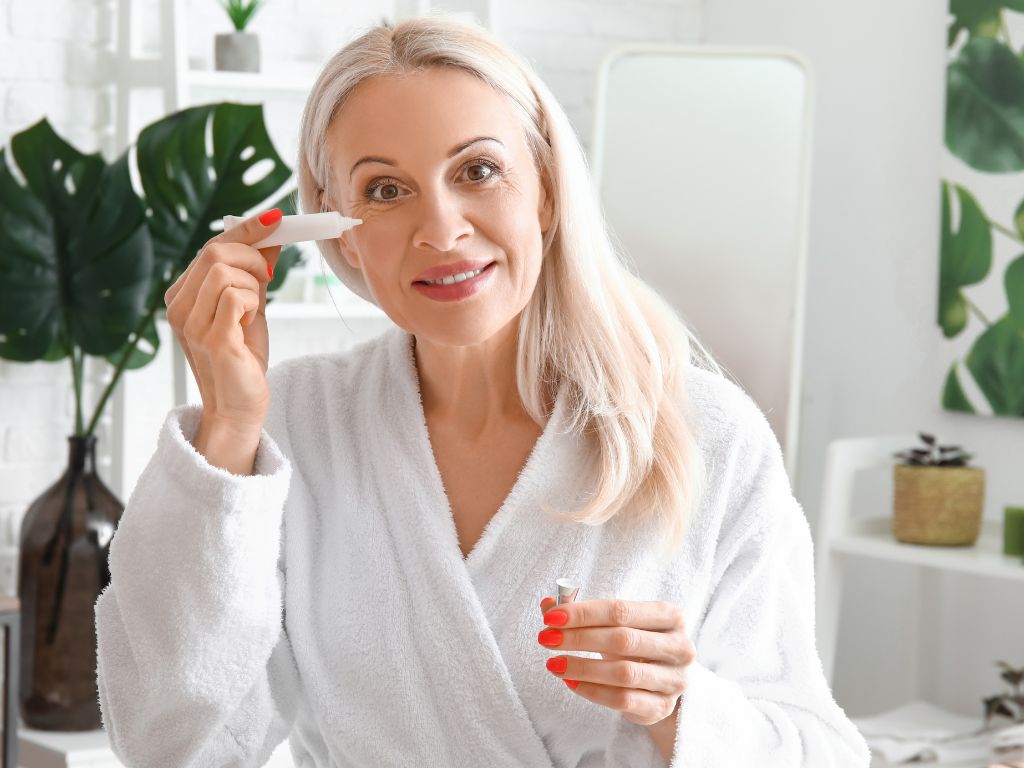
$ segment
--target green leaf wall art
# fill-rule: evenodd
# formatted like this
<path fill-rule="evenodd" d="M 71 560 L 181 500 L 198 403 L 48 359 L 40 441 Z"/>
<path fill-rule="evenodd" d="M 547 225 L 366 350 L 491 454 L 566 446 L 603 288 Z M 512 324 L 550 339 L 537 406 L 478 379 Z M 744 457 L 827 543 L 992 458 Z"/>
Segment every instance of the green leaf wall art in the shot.
<path fill-rule="evenodd" d="M 941 225 L 938 324 L 944 336 L 957 351 L 941 392 L 944 409 L 988 415 L 1024 417 L 1024 0 L 950 0 L 944 146 L 949 152 L 940 187 Z"/>

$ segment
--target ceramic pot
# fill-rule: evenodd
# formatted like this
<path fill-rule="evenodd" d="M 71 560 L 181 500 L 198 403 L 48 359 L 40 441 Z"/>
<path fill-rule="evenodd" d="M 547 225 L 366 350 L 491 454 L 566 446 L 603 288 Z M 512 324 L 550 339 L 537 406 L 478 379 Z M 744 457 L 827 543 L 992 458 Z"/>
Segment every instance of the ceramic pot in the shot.
<path fill-rule="evenodd" d="M 896 540 L 906 543 L 949 546 L 974 544 L 980 534 L 984 503 L 985 477 L 983 469 L 971 467 L 894 465 L 894 503 L 892 529 Z"/>
<path fill-rule="evenodd" d="M 258 72 L 260 67 L 259 37 L 255 34 L 242 32 L 216 34 L 215 41 L 215 70 L 222 71 Z"/>

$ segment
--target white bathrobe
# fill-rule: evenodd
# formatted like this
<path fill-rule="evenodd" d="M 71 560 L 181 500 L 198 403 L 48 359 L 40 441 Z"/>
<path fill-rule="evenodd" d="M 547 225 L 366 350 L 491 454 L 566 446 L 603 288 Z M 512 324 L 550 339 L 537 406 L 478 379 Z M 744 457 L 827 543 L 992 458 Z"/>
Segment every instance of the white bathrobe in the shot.
<path fill-rule="evenodd" d="M 645 728 L 575 693 L 544 666 L 557 653 L 538 644 L 541 598 L 555 594 L 556 577 L 579 577 L 579 599 L 668 600 L 681 606 L 698 657 L 689 667 L 670 767 L 867 768 L 869 749 L 827 688 L 814 640 L 812 545 L 809 527 L 787 481 L 779 445 L 761 411 L 742 390 L 716 374 L 690 367 L 688 388 L 701 419 L 700 444 L 708 469 L 708 491 L 671 563 L 657 562 L 656 532 L 615 519 L 602 526 L 558 522 L 543 515 L 540 503 L 571 505 L 581 492 L 587 453 L 579 437 L 561 431 L 566 403 L 562 396 L 511 492 L 465 560 L 427 431 L 409 333 L 397 327 L 344 353 L 307 356 L 276 365 L 269 374 L 273 400 L 251 476 L 237 476 L 208 464 L 191 446 L 201 407 L 180 406 L 169 413 L 155 452 L 132 492 L 109 554 L 112 581 L 95 603 L 101 713 L 115 753 L 130 768 L 261 766 L 286 737 L 298 768 L 370 768 L 378 766 L 647 767 L 666 765 Z"/>

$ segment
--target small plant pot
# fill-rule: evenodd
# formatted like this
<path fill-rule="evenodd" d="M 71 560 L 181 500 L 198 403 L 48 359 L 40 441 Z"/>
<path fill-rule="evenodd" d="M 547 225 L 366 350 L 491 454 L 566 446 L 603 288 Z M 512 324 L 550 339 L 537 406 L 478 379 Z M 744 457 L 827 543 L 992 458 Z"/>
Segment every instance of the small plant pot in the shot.
<path fill-rule="evenodd" d="M 259 37 L 253 33 L 235 32 L 230 33 L 217 34 L 215 38 L 215 70 L 222 71 L 259 72 L 260 66 Z"/>
<path fill-rule="evenodd" d="M 906 543 L 947 546 L 973 545 L 979 536 L 983 514 L 985 477 L 983 468 L 969 467 L 894 465 L 894 505 L 892 523 L 893 534 L 897 540 Z"/>

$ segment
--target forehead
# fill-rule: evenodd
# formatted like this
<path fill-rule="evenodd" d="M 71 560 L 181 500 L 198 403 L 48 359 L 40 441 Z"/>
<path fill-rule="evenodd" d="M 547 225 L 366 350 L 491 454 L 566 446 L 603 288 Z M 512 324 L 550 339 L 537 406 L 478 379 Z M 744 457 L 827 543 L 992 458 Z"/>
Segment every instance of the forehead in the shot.
<path fill-rule="evenodd" d="M 526 147 L 522 126 L 507 97 L 477 77 L 453 67 L 435 67 L 409 74 L 377 76 L 363 82 L 353 90 L 333 120 L 327 134 L 333 156 L 343 155 L 347 159 L 364 154 L 385 154 L 392 157 L 420 156 L 424 153 L 445 155 L 454 145 L 480 135 L 494 136 L 511 149 Z"/>

